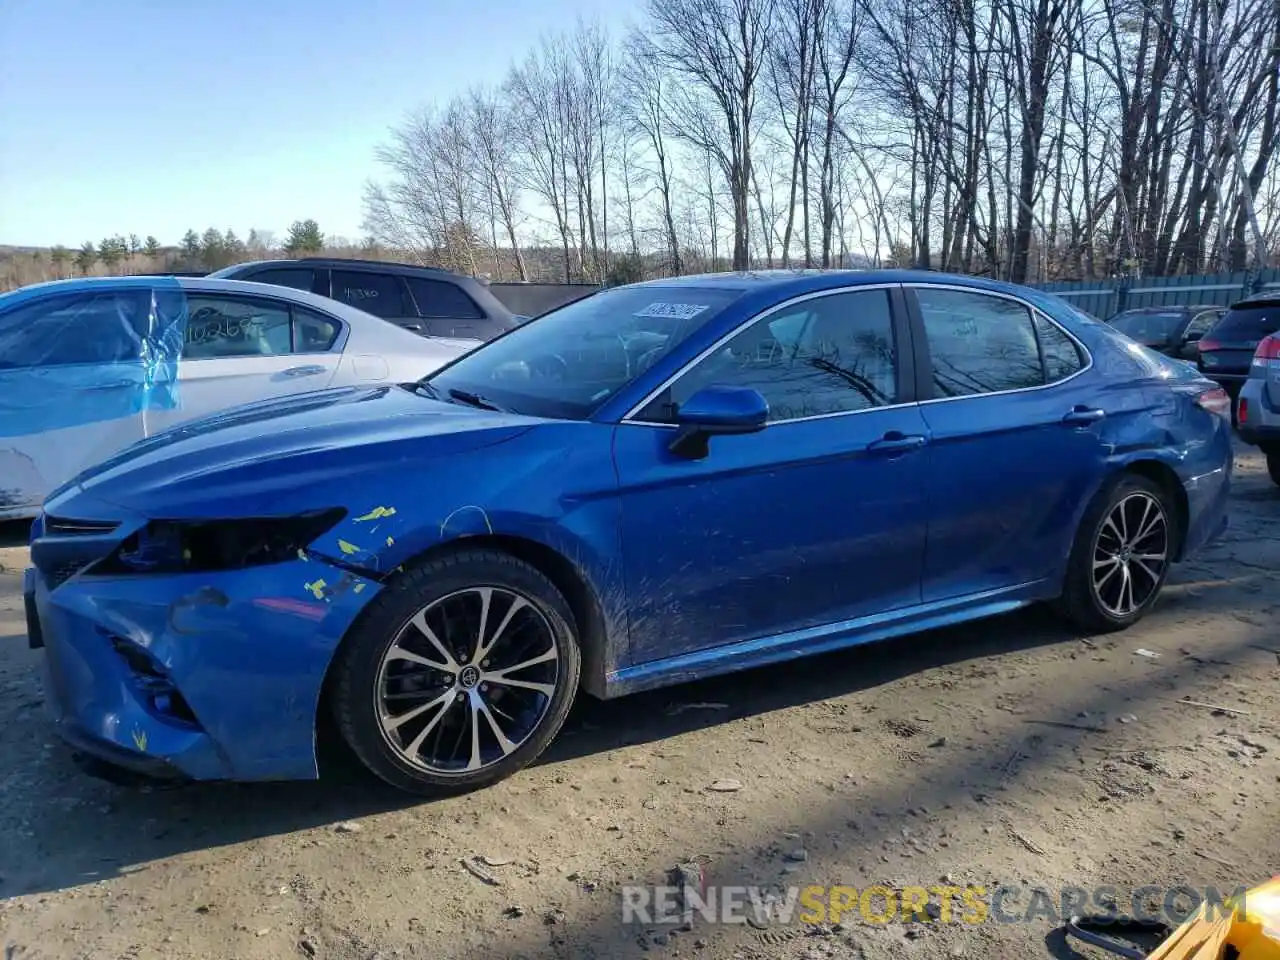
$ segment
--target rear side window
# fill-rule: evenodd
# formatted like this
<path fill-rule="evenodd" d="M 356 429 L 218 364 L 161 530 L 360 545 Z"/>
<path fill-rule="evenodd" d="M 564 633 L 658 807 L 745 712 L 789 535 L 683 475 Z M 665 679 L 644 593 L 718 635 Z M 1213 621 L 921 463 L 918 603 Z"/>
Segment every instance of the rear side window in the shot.
<path fill-rule="evenodd" d="M 419 315 L 423 317 L 438 317 L 456 319 L 482 319 L 484 314 L 471 298 L 456 284 L 450 282 L 410 277 L 406 279 L 418 309 Z"/>
<path fill-rule="evenodd" d="M 332 298 L 377 316 L 385 318 L 404 317 L 410 315 L 404 300 L 404 294 L 400 279 L 396 275 L 367 271 L 347 271 L 334 269 L 332 273 Z"/>
<path fill-rule="evenodd" d="M 1212 328 L 1212 338 L 1220 340 L 1257 340 L 1280 330 L 1280 301 L 1277 302 L 1237 307 L 1229 310 L 1219 323 Z"/>
<path fill-rule="evenodd" d="M 915 292 L 921 311 L 933 367 L 933 392 L 935 397 L 960 397 L 1020 389 L 1043 385 L 1046 381 L 1036 330 L 1030 310 L 1016 301 L 988 295 L 945 289 L 918 287 Z"/>
<path fill-rule="evenodd" d="M 341 331 L 341 324 L 334 319 L 304 308 L 294 305 L 291 309 L 293 324 L 293 353 L 307 353 L 326 352 L 333 347 Z"/>
<path fill-rule="evenodd" d="M 1084 367 L 1086 361 L 1074 340 L 1059 325 L 1036 313 L 1034 320 L 1042 354 L 1046 383 L 1054 383 L 1078 372 Z"/>
<path fill-rule="evenodd" d="M 33 367 L 136 362 L 142 359 L 143 338 L 150 325 L 151 291 L 134 289 L 105 293 L 82 293 L 42 298 L 0 313 L 0 369 L 24 369 Z"/>
<path fill-rule="evenodd" d="M 314 289 L 315 271 L 310 268 L 305 268 L 285 267 L 287 268 L 272 268 L 252 273 L 242 278 L 247 281 L 277 285 L 310 292 Z"/>

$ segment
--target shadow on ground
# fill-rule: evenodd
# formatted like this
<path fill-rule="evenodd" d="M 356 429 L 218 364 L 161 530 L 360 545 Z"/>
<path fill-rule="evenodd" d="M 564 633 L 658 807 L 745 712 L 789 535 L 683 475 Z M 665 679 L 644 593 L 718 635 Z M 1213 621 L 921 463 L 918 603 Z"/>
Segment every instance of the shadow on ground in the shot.
<path fill-rule="evenodd" d="M 389 789 L 357 768 L 328 731 L 322 756 L 322 779 L 319 783 L 162 785 L 121 788 L 82 775 L 59 745 L 45 744 L 46 763 L 55 767 L 57 786 L 17 824 L 0 893 L 3 897 L 60 890 L 130 872 L 153 860 L 430 803 Z M 553 765 L 635 744 L 660 741 L 689 731 L 874 688 L 930 668 L 1063 643 L 1074 637 L 1040 607 L 987 621 L 910 637 L 605 702 L 586 699 L 577 705 L 558 740 L 537 765 Z M 1169 605 L 1191 605 L 1201 615 L 1229 601 L 1213 588 L 1172 587 Z M 0 738 L 31 736 L 32 725 L 45 722 L 32 701 Z M 724 702 L 728 709 L 677 711 L 679 703 Z M 975 773 L 1008 745 L 995 744 L 974 761 Z M 945 785 L 914 792 L 916 801 L 947 796 Z M 45 859 L 44 844 L 57 843 L 58 857 Z M 882 797 L 872 807 L 892 809 L 896 800 Z M 1061 709 L 1083 709 L 1094 709 L 1091 703 Z M 36 759 L 41 746 L 32 743 L 32 759 Z M 958 770 L 957 784 L 970 779 Z"/>

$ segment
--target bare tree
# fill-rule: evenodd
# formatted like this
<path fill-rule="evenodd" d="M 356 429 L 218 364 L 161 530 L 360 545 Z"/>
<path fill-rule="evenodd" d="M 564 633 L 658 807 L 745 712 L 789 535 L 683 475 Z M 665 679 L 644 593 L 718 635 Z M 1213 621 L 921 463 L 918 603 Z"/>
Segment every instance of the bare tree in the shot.
<path fill-rule="evenodd" d="M 487 196 L 501 223 L 514 258 L 517 277 L 521 282 L 529 279 L 527 267 L 516 232 L 519 198 L 519 181 L 517 172 L 511 161 L 516 149 L 517 139 L 513 113 L 499 97 L 490 91 L 478 90 L 472 92 L 469 102 L 470 141 L 474 154 L 475 170 L 480 179 L 480 188 Z"/>
<path fill-rule="evenodd" d="M 715 161 L 728 184 L 733 211 L 734 236 L 733 269 L 746 269 L 749 264 L 749 203 L 751 184 L 751 152 L 756 134 L 755 119 L 759 78 L 764 67 L 767 39 L 773 30 L 774 0 L 648 0 L 647 7 L 654 47 L 660 62 L 682 80 L 683 94 L 676 103 L 682 120 L 678 132 Z M 716 124 L 683 122 L 715 116 Z"/>
<path fill-rule="evenodd" d="M 511 72 L 506 86 L 516 113 L 517 128 L 522 132 L 521 154 L 525 184 L 550 210 L 563 253 L 563 274 L 566 284 L 574 278 L 572 252 L 577 242 L 571 225 L 570 192 L 570 172 L 574 150 L 573 138 L 572 71 L 568 49 L 563 36 L 542 39 L 539 47 L 527 57 L 524 63 Z"/>

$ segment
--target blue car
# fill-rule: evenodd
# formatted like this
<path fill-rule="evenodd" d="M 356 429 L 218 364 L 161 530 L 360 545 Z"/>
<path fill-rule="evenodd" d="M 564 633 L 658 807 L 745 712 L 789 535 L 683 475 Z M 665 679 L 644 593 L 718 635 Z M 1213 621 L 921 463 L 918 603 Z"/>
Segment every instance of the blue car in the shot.
<path fill-rule="evenodd" d="M 239 407 L 144 440 L 52 493 L 33 527 L 26 597 L 31 644 L 44 649 L 48 697 L 60 735 L 86 753 L 143 773 L 201 779 L 269 780 L 315 778 L 317 726 L 323 710 L 368 769 L 400 788 L 425 793 L 474 789 L 510 775 L 536 758 L 555 737 L 580 690 L 605 698 L 989 616 L 1047 600 L 1082 631 L 1124 629 L 1152 609 L 1171 567 L 1223 531 L 1232 472 L 1229 399 L 1217 384 L 1035 290 L 931 273 L 834 271 L 696 276 L 618 287 L 575 302 L 518 327 L 415 383 L 330 389 Z"/>

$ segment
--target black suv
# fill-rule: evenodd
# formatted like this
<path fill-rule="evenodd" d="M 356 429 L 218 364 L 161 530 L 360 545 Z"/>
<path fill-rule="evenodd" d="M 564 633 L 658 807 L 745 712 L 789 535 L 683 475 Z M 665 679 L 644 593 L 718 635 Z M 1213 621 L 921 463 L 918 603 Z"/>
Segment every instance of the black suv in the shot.
<path fill-rule="evenodd" d="M 1256 349 L 1263 338 L 1280 331 L 1280 293 L 1266 292 L 1246 298 L 1233 304 L 1224 317 L 1205 334 L 1199 345 L 1199 368 L 1206 375 L 1226 388 L 1234 402 L 1248 377 Z"/>
<path fill-rule="evenodd" d="M 380 261 L 337 258 L 299 258 L 239 263 L 208 275 L 212 277 L 272 284 L 313 292 L 347 304 L 427 336 L 477 339 L 487 341 L 518 324 L 519 320 L 479 281 L 440 269 Z"/>

